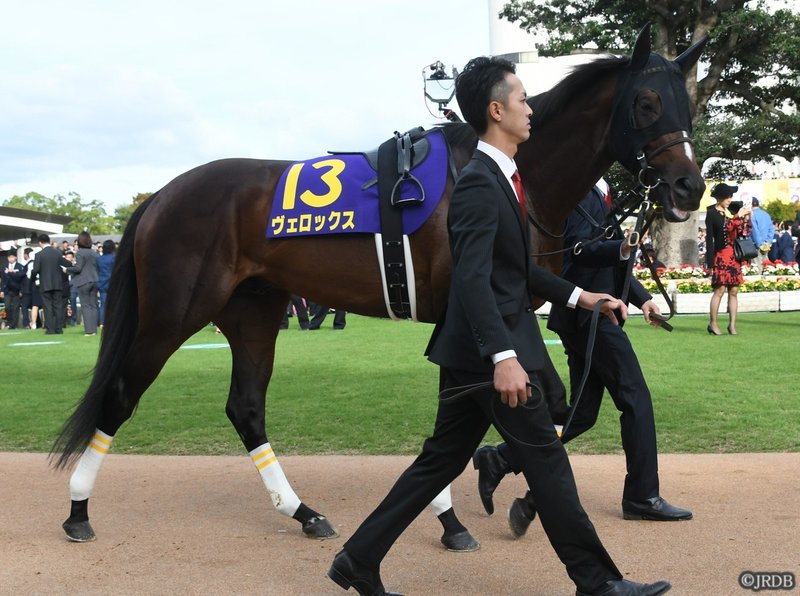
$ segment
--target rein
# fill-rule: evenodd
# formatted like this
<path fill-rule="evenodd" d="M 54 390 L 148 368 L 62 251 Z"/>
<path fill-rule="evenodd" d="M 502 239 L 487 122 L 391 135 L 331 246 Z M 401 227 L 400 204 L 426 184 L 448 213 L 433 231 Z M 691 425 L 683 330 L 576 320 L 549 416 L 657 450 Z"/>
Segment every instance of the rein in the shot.
<path fill-rule="evenodd" d="M 591 361 L 601 307 L 607 299 L 601 299 L 594 304 L 586 349 L 586 364 L 575 398 L 572 403 L 568 417 L 560 433 L 556 439 L 548 443 L 540 444 L 529 443 L 516 437 L 502 426 L 497 419 L 495 399 L 490 401 L 490 405 L 494 418 L 493 423 L 504 438 L 508 437 L 520 445 L 536 448 L 545 448 L 556 444 L 567 432 L 576 411 L 591 368 Z M 495 387 L 493 380 L 473 384 L 448 388 L 441 391 L 438 396 L 440 403 L 450 403 L 480 391 Z M 519 407 L 530 409 L 536 409 L 546 405 L 542 388 L 536 384 L 528 382 L 525 386 L 537 389 L 542 394 L 542 399 L 536 406 L 530 407 L 524 404 Z"/>

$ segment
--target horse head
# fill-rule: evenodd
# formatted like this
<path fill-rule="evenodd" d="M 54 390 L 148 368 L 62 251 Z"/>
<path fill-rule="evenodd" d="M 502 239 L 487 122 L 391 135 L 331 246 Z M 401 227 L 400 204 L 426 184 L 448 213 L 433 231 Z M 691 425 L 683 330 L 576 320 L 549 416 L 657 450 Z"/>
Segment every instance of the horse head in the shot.
<path fill-rule="evenodd" d="M 639 34 L 628 64 L 619 76 L 614 97 L 608 147 L 614 158 L 638 178 L 642 185 L 650 188 L 650 198 L 662 206 L 665 219 L 672 222 L 687 221 L 690 211 L 698 210 L 705 186 L 692 149 L 691 131 L 694 108 L 686 89 L 685 76 L 697 61 L 706 43 L 707 37 L 695 44 L 673 61 L 651 52 L 649 23 Z"/>

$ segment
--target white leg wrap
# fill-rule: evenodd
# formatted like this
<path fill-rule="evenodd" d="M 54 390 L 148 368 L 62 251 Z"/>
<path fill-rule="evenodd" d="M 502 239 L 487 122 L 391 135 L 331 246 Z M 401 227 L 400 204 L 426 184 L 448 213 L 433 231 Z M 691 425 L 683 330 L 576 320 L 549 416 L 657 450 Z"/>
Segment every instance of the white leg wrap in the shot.
<path fill-rule="evenodd" d="M 281 513 L 290 517 L 296 512 L 301 502 L 291 487 L 269 443 L 268 442 L 250 452 L 248 452 L 260 475 L 276 509 Z"/>
<path fill-rule="evenodd" d="M 70 495 L 72 500 L 79 501 L 88 499 L 91 495 L 100 468 L 111 446 L 113 437 L 97 429 L 89 442 L 70 479 Z"/>
<path fill-rule="evenodd" d="M 446 511 L 452 508 L 452 502 L 450 486 L 449 483 L 433 500 L 429 505 L 437 517 Z"/>

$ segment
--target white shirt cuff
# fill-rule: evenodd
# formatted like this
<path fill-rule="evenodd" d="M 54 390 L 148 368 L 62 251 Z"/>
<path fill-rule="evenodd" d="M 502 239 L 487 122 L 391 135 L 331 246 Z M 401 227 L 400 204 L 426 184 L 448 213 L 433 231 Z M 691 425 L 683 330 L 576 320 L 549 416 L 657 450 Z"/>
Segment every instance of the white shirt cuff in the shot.
<path fill-rule="evenodd" d="M 507 350 L 492 355 L 491 357 L 492 361 L 495 365 L 499 362 L 510 358 L 514 358 L 517 356 L 515 350 Z"/>
<path fill-rule="evenodd" d="M 566 305 L 570 308 L 576 308 L 578 301 L 583 290 L 579 287 L 576 286 L 571 295 Z"/>

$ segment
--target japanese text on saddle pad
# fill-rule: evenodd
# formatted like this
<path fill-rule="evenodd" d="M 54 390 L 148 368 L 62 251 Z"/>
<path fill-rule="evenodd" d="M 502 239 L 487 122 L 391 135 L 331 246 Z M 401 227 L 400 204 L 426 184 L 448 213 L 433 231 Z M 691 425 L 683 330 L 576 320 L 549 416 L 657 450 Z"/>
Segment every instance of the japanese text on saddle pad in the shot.
<path fill-rule="evenodd" d="M 363 154 L 337 154 L 294 163 L 285 170 L 278 183 L 267 227 L 267 238 L 281 238 L 327 234 L 354 233 L 380 233 L 380 221 L 376 172 Z M 402 213 L 404 233 L 410 234 L 420 227 L 434 210 L 444 191 L 447 177 L 447 148 L 441 133 L 430 134 L 431 151 L 427 159 L 413 169 L 412 173 L 425 188 L 426 201 L 404 208 Z M 403 198 L 419 192 L 417 184 L 402 182 L 399 195 Z"/>

